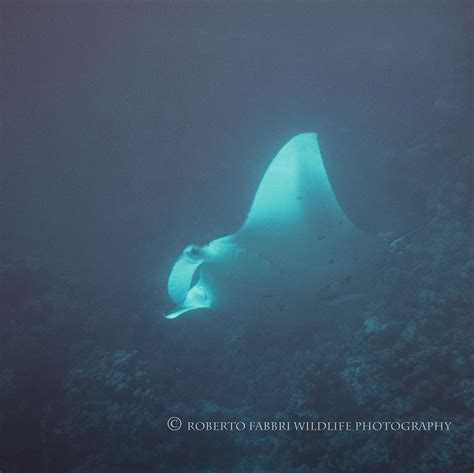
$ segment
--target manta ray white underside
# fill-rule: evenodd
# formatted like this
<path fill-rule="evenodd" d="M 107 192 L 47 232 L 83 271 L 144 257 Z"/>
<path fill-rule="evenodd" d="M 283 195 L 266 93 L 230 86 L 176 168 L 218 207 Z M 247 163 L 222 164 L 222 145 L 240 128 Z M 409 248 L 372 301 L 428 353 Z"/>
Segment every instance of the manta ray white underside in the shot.
<path fill-rule="evenodd" d="M 328 178 L 315 133 L 304 133 L 296 136 L 284 145 L 268 167 L 258 188 L 248 215 L 242 227 L 234 234 L 216 239 L 203 246 L 191 245 L 187 247 L 173 267 L 168 282 L 168 294 L 177 306 L 176 310 L 164 317 L 171 319 L 197 309 L 217 307 L 236 307 L 244 300 L 247 307 L 261 307 L 272 302 L 274 307 L 296 308 L 303 302 L 329 302 L 352 297 L 358 277 L 380 243 L 374 236 L 364 233 L 352 224 L 342 210 L 335 196 Z"/>

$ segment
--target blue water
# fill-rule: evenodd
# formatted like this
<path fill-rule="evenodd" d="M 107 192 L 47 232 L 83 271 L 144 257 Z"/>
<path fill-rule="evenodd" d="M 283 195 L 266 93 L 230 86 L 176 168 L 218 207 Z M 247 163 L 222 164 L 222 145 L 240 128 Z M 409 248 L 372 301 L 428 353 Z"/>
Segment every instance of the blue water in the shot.
<path fill-rule="evenodd" d="M 0 178 L 0 471 L 11 473 L 191 473 L 466 472 L 474 465 L 472 318 L 472 58 L 473 17 L 468 3 L 226 3 L 8 3 L 1 3 L 2 156 Z M 395 238 L 429 220 L 425 226 L 402 242 L 397 252 L 387 251 L 370 269 L 364 295 L 345 304 L 306 310 L 284 318 L 272 313 L 202 311 L 170 322 L 161 316 L 170 307 L 165 287 L 171 266 L 187 243 L 204 243 L 237 230 L 243 221 L 264 171 L 282 144 L 295 134 L 317 130 L 326 167 L 335 192 L 349 219 L 369 233 Z M 448 431 L 339 431 L 250 430 L 250 422 L 452 422 Z M 192 431 L 187 422 L 244 422 L 245 431 Z M 180 417 L 184 426 L 176 433 L 166 426 L 171 416 Z"/>

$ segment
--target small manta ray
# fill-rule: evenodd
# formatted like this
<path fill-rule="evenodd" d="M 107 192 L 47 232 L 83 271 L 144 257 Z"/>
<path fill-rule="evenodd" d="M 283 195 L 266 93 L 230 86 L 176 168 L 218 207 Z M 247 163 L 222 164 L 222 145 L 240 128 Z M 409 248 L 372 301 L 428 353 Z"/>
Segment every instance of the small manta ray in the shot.
<path fill-rule="evenodd" d="M 354 300 L 363 286 L 363 277 L 387 243 L 359 229 L 346 217 L 335 196 L 327 175 L 315 133 L 304 133 L 294 137 L 284 145 L 268 167 L 258 188 L 246 220 L 236 233 L 216 239 L 204 246 L 188 245 L 174 265 L 168 280 L 168 294 L 178 307 L 165 318 L 172 319 L 197 309 L 246 307 L 260 310 L 266 307 L 269 311 L 306 310 L 312 304 L 326 303 L 331 304 Z"/>

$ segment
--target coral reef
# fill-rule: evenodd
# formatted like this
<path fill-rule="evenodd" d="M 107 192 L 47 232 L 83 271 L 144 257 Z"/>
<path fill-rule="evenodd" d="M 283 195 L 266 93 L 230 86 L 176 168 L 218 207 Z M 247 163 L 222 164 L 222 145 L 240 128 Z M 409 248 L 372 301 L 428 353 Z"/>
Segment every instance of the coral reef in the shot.
<path fill-rule="evenodd" d="M 368 287 L 366 297 L 342 306 L 321 306 L 299 317 L 285 319 L 241 314 L 223 318 L 209 312 L 173 325 L 156 315 L 157 297 L 152 274 L 134 284 L 141 292 L 127 294 L 120 288 L 104 298 L 57 273 L 49 262 L 32 258 L 9 259 L 0 266 L 1 311 L 0 318 L 0 470 L 10 473 L 131 473 L 159 472 L 176 473 L 296 473 L 379 472 L 464 473 L 474 466 L 474 367 L 472 319 L 472 289 L 474 262 L 472 251 L 472 158 L 456 148 L 456 131 L 449 127 L 438 141 L 422 137 L 411 148 L 392 150 L 388 157 L 397 155 L 403 168 L 429 169 L 436 178 L 420 190 L 427 213 L 432 216 L 425 226 L 390 251 L 389 244 L 380 264 L 373 269 L 377 284 Z M 450 431 L 269 431 L 170 431 L 166 421 L 173 416 L 192 422 L 313 421 L 433 421 L 453 423 Z"/>

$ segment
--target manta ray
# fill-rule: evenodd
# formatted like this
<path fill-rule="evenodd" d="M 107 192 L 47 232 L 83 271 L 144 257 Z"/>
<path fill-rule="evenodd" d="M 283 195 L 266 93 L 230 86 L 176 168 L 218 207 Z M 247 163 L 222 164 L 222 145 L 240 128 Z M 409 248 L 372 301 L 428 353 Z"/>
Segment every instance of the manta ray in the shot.
<path fill-rule="evenodd" d="M 335 303 L 353 299 L 365 283 L 364 278 L 380 249 L 387 244 L 378 238 L 361 230 L 348 219 L 336 198 L 325 168 L 316 133 L 303 133 L 292 138 L 282 147 L 268 167 L 259 185 L 246 219 L 238 231 L 233 234 L 218 238 L 205 245 L 188 245 L 172 268 L 167 285 L 168 293 L 176 308 L 164 317 L 172 319 L 199 309 L 240 307 L 244 302 L 246 309 L 267 307 L 273 310 L 300 310 L 304 306 Z"/>

